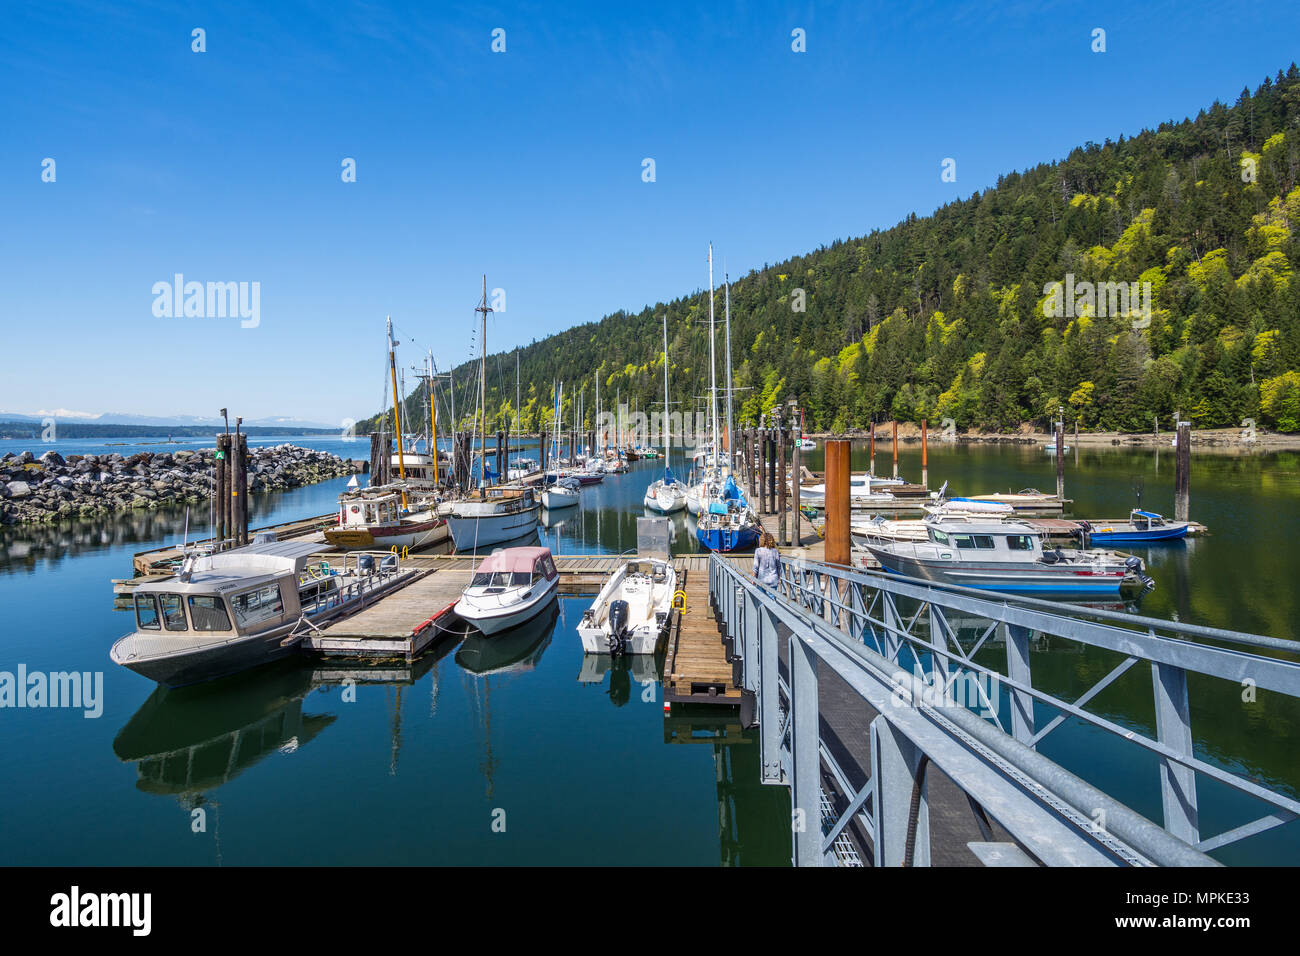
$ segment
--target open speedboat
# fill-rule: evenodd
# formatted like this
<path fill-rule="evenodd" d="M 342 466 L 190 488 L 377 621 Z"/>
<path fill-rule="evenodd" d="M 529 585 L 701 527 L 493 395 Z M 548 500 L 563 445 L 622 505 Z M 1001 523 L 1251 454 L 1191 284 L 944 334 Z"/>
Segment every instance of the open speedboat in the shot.
<path fill-rule="evenodd" d="M 559 579 L 551 552 L 547 547 L 529 546 L 504 549 L 493 552 L 480 563 L 455 606 L 455 613 L 488 636 L 512 628 L 529 620 L 546 609 L 557 595 Z"/>
<path fill-rule="evenodd" d="M 585 653 L 634 654 L 655 654 L 665 634 L 676 586 L 676 574 L 671 562 L 645 558 L 626 563 L 613 574 L 589 609 L 584 614 L 578 629 Z"/>
<path fill-rule="evenodd" d="M 1159 514 L 1134 508 L 1128 522 L 1092 526 L 1085 523 L 1085 531 L 1093 543 L 1143 543 L 1183 539 L 1186 535 L 1191 522 L 1167 521 Z"/>

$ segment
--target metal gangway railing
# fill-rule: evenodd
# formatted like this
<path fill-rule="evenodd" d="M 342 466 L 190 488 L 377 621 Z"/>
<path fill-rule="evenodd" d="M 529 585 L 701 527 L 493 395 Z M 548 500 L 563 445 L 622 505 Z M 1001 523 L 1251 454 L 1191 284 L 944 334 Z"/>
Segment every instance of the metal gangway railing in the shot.
<path fill-rule="evenodd" d="M 763 782 L 791 787 L 795 865 L 856 863 L 856 850 L 845 829 L 856 820 L 877 865 L 928 865 L 930 856 L 928 767 L 937 767 L 963 791 L 984 839 L 967 844 L 984 863 L 1007 865 L 1218 865 L 1208 853 L 1300 817 L 1300 802 L 1237 771 L 1208 762 L 1194 753 L 1188 675 L 1206 675 L 1235 683 L 1228 691 L 1300 696 L 1300 642 L 985 592 L 795 559 L 785 559 L 777 587 L 765 588 L 730 562 L 714 555 L 709 563 L 710 591 L 742 690 L 742 722 L 758 724 Z M 1158 773 L 1163 819 L 1159 825 L 1038 752 L 1039 744 L 1068 720 L 1105 732 L 1095 744 L 1145 750 Z M 876 715 L 869 726 L 870 764 L 866 783 L 855 787 L 823 737 L 818 668 L 833 670 Z M 1046 636 L 1122 653 L 1124 659 L 1072 701 L 1033 687 L 1030 643 Z M 1089 702 L 1140 662 L 1150 666 L 1155 737 L 1087 709 Z M 1207 838 L 1200 833 L 1197 780 L 1213 780 L 1249 798 L 1260 816 Z M 996 669 L 987 662 L 998 641 L 1005 642 L 1005 666 Z M 825 779 L 839 792 L 840 806 L 833 806 L 822 786 Z M 1010 721 L 1004 724 L 993 696 L 1007 699 Z M 995 840 L 990 818 L 1013 839 Z M 968 636 L 964 645 L 953 622 Z"/>

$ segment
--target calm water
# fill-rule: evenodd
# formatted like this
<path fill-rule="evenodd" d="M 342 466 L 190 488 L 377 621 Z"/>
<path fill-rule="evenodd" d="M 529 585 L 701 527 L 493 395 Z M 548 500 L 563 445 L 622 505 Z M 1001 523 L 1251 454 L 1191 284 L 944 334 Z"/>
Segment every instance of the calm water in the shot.
<path fill-rule="evenodd" d="M 184 509 L 48 527 L 0 530 L 0 600 L 7 626 L 0 650 L 0 669 L 103 671 L 103 716 L 86 720 L 78 710 L 7 710 L 0 762 L 0 862 L 25 864 L 500 863 L 785 864 L 789 857 L 789 800 L 784 789 L 759 786 L 753 734 L 682 744 L 710 728 L 707 714 L 665 723 L 657 675 L 645 662 L 611 671 L 601 658 L 584 661 L 574 628 L 589 599 L 563 598 L 554 617 L 505 645 L 448 641 L 410 668 L 288 664 L 187 691 L 167 692 L 107 661 L 108 648 L 132 623 L 113 607 L 109 578 L 129 576 L 132 552 L 180 538 Z M 1296 454 L 1203 457 L 1193 459 L 1192 514 L 1214 533 L 1195 542 L 1142 550 L 1158 587 L 1141 602 L 1142 613 L 1299 639 L 1296 622 L 1300 488 Z M 1255 706 L 1241 703 L 1239 686 L 1193 682 L 1193 725 L 1202 757 L 1244 768 L 1269 785 L 1300 793 L 1300 714 L 1292 703 L 1262 693 Z M 1134 475 L 1142 477 L 1145 507 L 1172 511 L 1172 454 L 1105 450 L 1068 452 L 1067 493 L 1085 517 L 1116 517 L 1131 508 Z M 644 488 L 663 463 L 643 462 L 587 492 L 579 508 L 549 516 L 541 538 L 558 552 L 616 553 L 632 548 Z M 931 449 L 930 481 L 967 493 L 1054 486 L 1054 463 L 1038 446 L 965 446 Z M 1043 751 L 1157 819 L 1160 800 L 1153 765 L 1141 758 L 1095 759 L 1104 743 L 1096 733 L 1066 725 L 1045 741 Z M 1114 655 L 1063 647 L 1037 647 L 1032 658 L 1037 687 L 1074 697 L 1119 662 Z M 1139 666 L 1098 697 L 1095 709 L 1131 727 L 1150 728 L 1150 674 Z M 330 512 L 346 479 L 255 500 L 254 524 Z M 1297 862 L 1300 846 L 1295 822 L 1218 854 L 1227 862 Z M 1202 784 L 1203 831 L 1208 834 L 1251 820 L 1251 805 Z M 297 442 L 361 459 L 369 446 L 328 437 Z M 903 475 L 919 477 L 919 448 L 902 453 Z M 674 541 L 683 550 L 692 546 L 692 527 L 679 517 Z M 191 832 L 194 808 L 206 810 L 206 833 Z M 96 443 L 60 442 L 60 453 L 86 452 Z M 356 680 L 355 701 L 345 700 L 342 681 Z M 505 833 L 491 826 L 504 811 Z"/>

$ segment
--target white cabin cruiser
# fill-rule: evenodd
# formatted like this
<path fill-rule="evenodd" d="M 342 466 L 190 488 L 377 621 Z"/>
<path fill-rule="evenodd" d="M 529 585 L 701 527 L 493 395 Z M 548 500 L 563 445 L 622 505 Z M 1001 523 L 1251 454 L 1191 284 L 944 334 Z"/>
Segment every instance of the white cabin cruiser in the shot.
<path fill-rule="evenodd" d="M 665 636 L 677 582 L 675 570 L 670 562 L 654 558 L 643 558 L 626 563 L 613 574 L 589 609 L 585 612 L 578 629 L 584 652 L 591 654 L 655 654 Z"/>
<path fill-rule="evenodd" d="M 555 599 L 558 592 L 559 577 L 550 549 L 538 545 L 504 549 L 493 552 L 480 563 L 455 606 L 455 613 L 487 635 L 493 635 L 524 623 L 545 610 Z"/>

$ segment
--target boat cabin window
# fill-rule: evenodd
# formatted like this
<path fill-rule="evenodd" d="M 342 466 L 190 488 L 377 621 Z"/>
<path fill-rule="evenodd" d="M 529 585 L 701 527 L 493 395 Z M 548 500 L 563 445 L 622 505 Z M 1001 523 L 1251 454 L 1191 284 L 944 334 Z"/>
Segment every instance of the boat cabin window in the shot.
<path fill-rule="evenodd" d="M 510 587 L 527 586 L 531 583 L 531 575 L 527 572 L 495 571 L 497 572 L 481 572 L 474 574 L 471 585 L 477 587 L 495 588 L 502 589 Z"/>
<path fill-rule="evenodd" d="M 229 631 L 231 627 L 230 622 L 221 598 L 216 596 L 193 596 L 189 598 L 190 615 L 195 631 Z"/>
<path fill-rule="evenodd" d="M 257 589 L 236 594 L 231 597 L 231 605 L 234 611 L 236 622 L 240 629 L 245 629 L 279 617 L 283 614 L 284 606 L 278 584 L 270 584 Z"/>
<path fill-rule="evenodd" d="M 947 534 L 941 531 L 932 528 L 930 532 L 932 541 L 938 544 L 946 546 L 950 544 L 949 538 Z"/>
<path fill-rule="evenodd" d="M 1007 538 L 1008 549 L 1015 551 L 1031 551 L 1035 550 L 1033 535 L 1008 535 Z"/>
<path fill-rule="evenodd" d="M 137 620 L 138 629 L 160 630 L 161 626 L 155 596 L 151 594 L 135 594 L 135 609 Z"/>
<path fill-rule="evenodd" d="M 184 631 L 189 630 L 185 614 L 181 594 L 162 594 L 157 597 L 166 629 L 170 631 Z"/>

